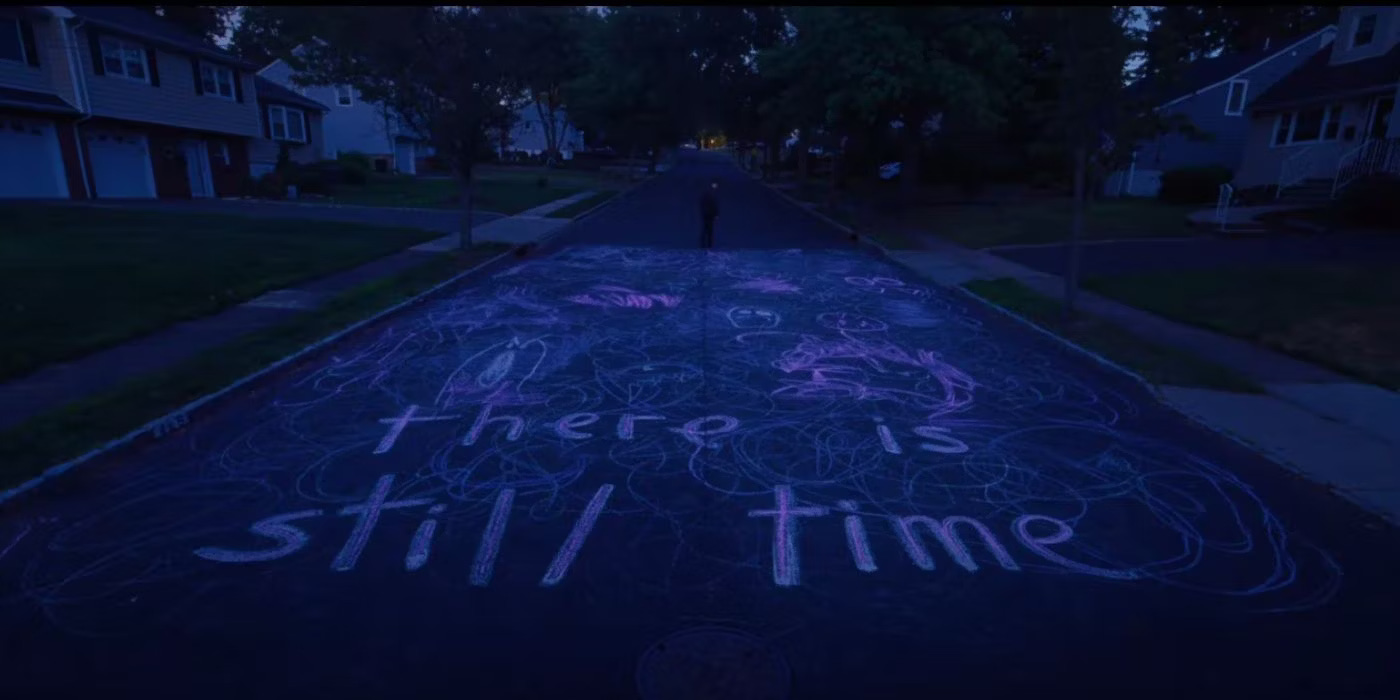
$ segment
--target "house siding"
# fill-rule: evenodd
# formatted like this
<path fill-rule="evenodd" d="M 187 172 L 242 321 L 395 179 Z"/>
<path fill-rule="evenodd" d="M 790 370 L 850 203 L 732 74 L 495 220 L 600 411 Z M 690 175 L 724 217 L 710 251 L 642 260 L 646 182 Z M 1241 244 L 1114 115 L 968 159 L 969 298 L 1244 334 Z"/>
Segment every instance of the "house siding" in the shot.
<path fill-rule="evenodd" d="M 1339 33 L 1329 64 L 1337 65 L 1384 55 L 1400 40 L 1400 7 L 1386 6 L 1344 6 L 1340 11 L 1338 23 Z M 1359 22 L 1362 17 L 1375 13 L 1377 19 L 1374 37 L 1370 43 L 1361 47 L 1352 48 L 1352 42 Z"/>
<path fill-rule="evenodd" d="M 13 9 L 0 9 L 0 17 L 15 19 L 24 18 L 32 25 L 40 66 L 32 66 L 25 62 L 0 59 L 0 86 L 59 95 L 71 102 L 71 91 L 67 97 L 60 93 L 56 79 L 59 73 L 67 71 L 67 61 L 55 62 L 52 47 L 54 34 L 53 25 L 57 23 L 49 19 L 19 14 Z"/>
<path fill-rule="evenodd" d="M 319 113 L 293 106 L 306 112 L 311 138 L 310 144 L 290 145 L 289 156 L 293 162 L 305 164 L 314 163 L 323 159 L 322 142 L 324 137 L 323 118 Z M 251 140 L 249 144 L 249 161 L 255 169 L 265 170 L 262 166 L 269 168 L 276 163 L 280 148 L 280 142 L 266 138 L 260 137 Z"/>
<path fill-rule="evenodd" d="M 196 94 L 192 56 L 156 50 L 157 68 L 160 85 L 156 86 L 115 76 L 96 75 L 87 29 L 78 30 L 78 50 L 81 58 L 80 67 L 87 84 L 91 113 L 98 116 L 249 137 L 259 136 L 260 126 L 252 76 L 245 72 L 237 72 L 244 98 L 242 103 L 213 96 Z"/>
<path fill-rule="evenodd" d="M 1227 115 L 1225 111 L 1229 90 L 1229 82 L 1206 90 L 1164 109 L 1163 113 L 1185 115 L 1199 129 L 1211 135 L 1209 140 L 1195 140 L 1178 133 L 1168 134 L 1140 144 L 1137 167 L 1164 171 L 1183 167 L 1217 165 L 1237 170 L 1241 167 L 1252 129 L 1249 106 L 1259 96 L 1296 69 L 1330 41 L 1330 33 L 1290 50 L 1236 77 L 1249 82 L 1246 94 L 1245 107 L 1241 115 Z"/>
<path fill-rule="evenodd" d="M 1284 162 L 1299 153 L 1308 153 L 1303 157 L 1311 166 L 1310 178 L 1330 178 L 1335 176 L 1339 159 L 1343 154 L 1359 145 L 1363 134 L 1369 107 L 1369 101 L 1349 101 L 1342 104 L 1338 141 L 1319 142 L 1274 147 L 1272 143 L 1278 113 L 1260 114 L 1251 120 L 1245 145 L 1248 156 L 1235 176 L 1234 184 L 1238 187 L 1277 185 Z M 1340 138 L 1348 127 L 1356 128 L 1356 136 L 1351 142 Z"/>
<path fill-rule="evenodd" d="M 420 140 L 396 126 L 398 119 L 387 119 L 380 104 L 364 101 L 358 91 L 353 91 L 353 105 L 345 106 L 338 104 L 335 86 L 313 86 L 302 88 L 292 82 L 293 70 L 285 61 L 277 60 L 259 72 L 263 78 L 295 90 L 304 90 L 304 96 L 327 106 L 329 110 L 323 117 L 323 129 L 322 152 L 325 158 L 333 158 L 339 153 L 357 152 L 374 157 L 393 158 L 395 142 L 399 140 Z"/>

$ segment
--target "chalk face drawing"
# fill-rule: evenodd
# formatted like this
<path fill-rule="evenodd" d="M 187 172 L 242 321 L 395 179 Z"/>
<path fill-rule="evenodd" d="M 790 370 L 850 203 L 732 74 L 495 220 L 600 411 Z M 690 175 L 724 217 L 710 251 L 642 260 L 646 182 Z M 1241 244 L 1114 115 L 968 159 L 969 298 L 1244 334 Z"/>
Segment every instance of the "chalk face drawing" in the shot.
<path fill-rule="evenodd" d="M 738 598 L 805 593 L 824 601 L 803 614 L 878 628 L 892 619 L 923 619 L 951 593 L 976 596 L 981 582 L 1004 576 L 1013 588 L 1051 579 L 1148 595 L 1166 587 L 1253 610 L 1294 610 L 1327 604 L 1342 577 L 1331 556 L 1292 536 L 1251 486 L 1225 466 L 1157 435 L 1148 397 L 1087 380 L 1034 344 L 1003 346 L 959 298 L 912 283 L 875 258 L 852 252 L 720 252 L 573 247 L 419 306 L 275 384 L 238 409 L 193 422 L 134 456 L 84 472 L 106 481 L 64 500 L 20 499 L 0 513 L 0 621 L 40 611 L 49 624 L 72 634 L 126 634 L 167 624 L 196 601 L 208 607 L 254 578 L 264 590 L 309 597 L 320 585 L 359 586 L 375 597 L 427 580 L 447 582 L 454 597 L 490 591 L 630 590 L 678 601 L 713 599 L 717 588 L 748 590 Z"/>

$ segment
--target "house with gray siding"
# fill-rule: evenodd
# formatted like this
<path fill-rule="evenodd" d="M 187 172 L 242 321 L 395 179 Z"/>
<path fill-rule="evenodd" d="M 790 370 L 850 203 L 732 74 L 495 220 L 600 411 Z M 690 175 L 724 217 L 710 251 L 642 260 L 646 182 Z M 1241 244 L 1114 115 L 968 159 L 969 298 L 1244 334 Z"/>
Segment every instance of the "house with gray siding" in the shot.
<path fill-rule="evenodd" d="M 348 85 L 302 86 L 293 81 L 295 71 L 285 60 L 277 59 L 257 72 L 259 76 L 329 108 L 322 118 L 323 135 L 320 141 L 320 158 L 333 159 L 343 153 L 357 152 L 368 156 L 377 171 L 417 174 L 419 160 L 431 154 L 427 140 L 411 132 L 382 104 L 365 100 L 357 90 Z"/>
<path fill-rule="evenodd" d="M 249 151 L 250 173 L 256 178 L 274 170 L 281 151 L 285 146 L 291 163 L 310 164 L 324 159 L 324 128 L 323 119 L 329 107 L 260 76 L 256 76 L 254 84 L 259 103 L 262 134 L 250 142 Z"/>
<path fill-rule="evenodd" d="M 248 169 L 248 142 L 260 134 L 259 108 L 253 85 L 253 66 L 142 8 L 119 6 L 9 6 L 0 8 L 0 197 L 80 198 L 209 197 L 238 195 Z"/>
<path fill-rule="evenodd" d="M 1158 85 L 1148 78 L 1129 87 L 1129 91 L 1156 96 L 1156 111 L 1166 117 L 1184 117 L 1193 125 L 1197 135 L 1175 131 L 1138 143 L 1130 167 L 1110 176 L 1105 185 L 1106 195 L 1155 196 L 1159 190 L 1161 173 L 1178 168 L 1201 166 L 1221 166 L 1236 172 L 1241 166 L 1251 125 L 1251 110 L 1257 98 L 1332 43 L 1338 32 L 1332 25 L 1303 36 L 1279 41 L 1269 40 L 1259 50 L 1225 54 L 1191 62 L 1172 86 Z"/>
<path fill-rule="evenodd" d="M 1361 177 L 1381 173 L 1400 176 L 1400 122 L 1391 116 L 1400 95 L 1400 6 L 1343 6 L 1339 15 L 1337 39 L 1327 49 L 1313 54 L 1305 64 L 1261 94 L 1250 106 L 1250 126 L 1245 143 L 1245 154 L 1233 184 L 1238 188 L 1272 188 L 1276 198 L 1305 193 L 1326 198 L 1334 196 Z"/>

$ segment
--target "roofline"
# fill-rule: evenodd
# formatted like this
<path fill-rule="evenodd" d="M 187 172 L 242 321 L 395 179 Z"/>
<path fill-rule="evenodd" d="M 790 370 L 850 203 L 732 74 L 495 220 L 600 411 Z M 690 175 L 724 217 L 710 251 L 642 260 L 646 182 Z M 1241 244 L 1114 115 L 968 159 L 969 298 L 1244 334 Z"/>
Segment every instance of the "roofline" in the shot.
<path fill-rule="evenodd" d="M 87 25 L 93 25 L 113 31 L 126 34 L 144 41 L 164 46 L 178 52 L 206 57 L 235 65 L 244 70 L 254 70 L 255 65 L 245 59 L 239 57 L 213 46 L 196 49 L 178 44 L 167 39 L 134 29 L 120 23 L 97 19 L 78 17 Z"/>
<path fill-rule="evenodd" d="M 1296 99 L 1268 102 L 1251 106 L 1251 111 L 1277 111 L 1299 106 L 1377 94 L 1382 95 L 1395 91 L 1400 81 L 1376 85 Z"/>
<path fill-rule="evenodd" d="M 1259 61 L 1222 80 L 1167 102 L 1157 107 L 1156 109 L 1164 109 L 1213 89 L 1219 87 L 1239 78 L 1239 76 L 1254 70 L 1289 51 L 1328 31 L 1337 32 L 1336 25 L 1328 25 L 1300 38 L 1291 44 L 1283 47 Z"/>
<path fill-rule="evenodd" d="M 284 63 L 283 59 L 277 58 L 260 69 L 256 71 L 256 75 L 261 75 L 268 70 L 278 63 Z"/>

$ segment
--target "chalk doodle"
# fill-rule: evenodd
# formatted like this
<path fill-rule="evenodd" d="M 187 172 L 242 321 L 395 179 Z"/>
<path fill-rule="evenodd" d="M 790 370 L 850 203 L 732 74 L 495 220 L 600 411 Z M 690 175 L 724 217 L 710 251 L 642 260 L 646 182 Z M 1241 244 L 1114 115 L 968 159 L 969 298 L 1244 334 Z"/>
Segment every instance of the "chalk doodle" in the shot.
<path fill-rule="evenodd" d="M 363 580 L 371 595 L 391 594 L 396 581 L 449 580 L 458 596 L 522 585 L 549 597 L 605 584 L 682 601 L 724 587 L 761 586 L 774 595 L 809 595 L 823 604 L 802 614 L 876 625 L 919 618 L 930 602 L 998 576 L 1019 587 L 1054 575 L 1074 585 L 1176 590 L 1257 610 L 1297 610 L 1325 605 L 1337 592 L 1342 572 L 1331 556 L 1289 531 L 1249 483 L 1219 461 L 1161 436 L 1162 415 L 1134 385 L 1100 381 L 1033 342 L 1005 344 L 958 297 L 909 282 L 881 261 L 855 252 L 721 252 L 590 246 L 567 248 L 398 315 L 270 385 L 241 410 L 215 414 L 144 450 L 88 471 L 103 482 L 64 501 L 20 498 L 0 513 L 0 616 L 41 614 L 48 624 L 71 634 L 127 634 L 174 623 L 173 613 L 254 578 L 266 589 L 309 596 L 315 580 Z M 852 576 L 886 593 L 826 587 Z M 59 516 L 42 530 L 28 525 Z"/>
<path fill-rule="evenodd" d="M 187 412 L 180 412 L 161 420 L 152 427 L 151 433 L 154 438 L 162 438 L 189 424 L 189 417 Z"/>

